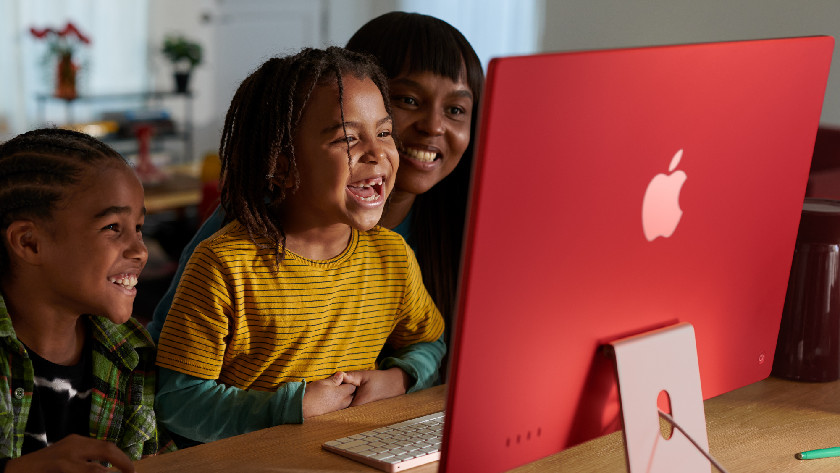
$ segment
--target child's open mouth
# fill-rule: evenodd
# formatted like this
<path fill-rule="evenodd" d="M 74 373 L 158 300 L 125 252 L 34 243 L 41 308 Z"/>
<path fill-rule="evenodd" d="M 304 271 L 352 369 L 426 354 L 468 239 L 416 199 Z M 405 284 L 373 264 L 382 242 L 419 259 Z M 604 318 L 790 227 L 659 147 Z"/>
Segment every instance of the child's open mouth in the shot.
<path fill-rule="evenodd" d="M 364 202 L 376 202 L 382 197 L 383 191 L 383 186 L 384 178 L 380 176 L 376 178 L 362 180 L 349 184 L 347 187 L 350 192 L 360 200 Z"/>

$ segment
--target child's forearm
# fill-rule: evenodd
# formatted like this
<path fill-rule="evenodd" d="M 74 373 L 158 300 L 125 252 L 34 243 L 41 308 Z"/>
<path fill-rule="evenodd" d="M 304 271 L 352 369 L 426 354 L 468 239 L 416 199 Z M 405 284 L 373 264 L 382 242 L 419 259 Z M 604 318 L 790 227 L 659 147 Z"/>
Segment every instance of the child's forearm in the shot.
<path fill-rule="evenodd" d="M 381 360 L 379 369 L 388 369 L 394 367 L 399 367 L 413 379 L 413 383 L 406 392 L 412 392 L 424 389 L 435 385 L 438 379 L 440 364 L 446 352 L 446 346 L 442 335 L 436 342 L 421 342 L 408 345 L 398 350 L 391 356 Z"/>
<path fill-rule="evenodd" d="M 303 383 L 285 383 L 275 392 L 245 390 L 221 384 L 214 380 L 204 380 L 160 367 L 156 408 L 159 420 L 172 432 L 195 441 L 207 442 L 285 423 L 302 423 L 302 411 Z"/>

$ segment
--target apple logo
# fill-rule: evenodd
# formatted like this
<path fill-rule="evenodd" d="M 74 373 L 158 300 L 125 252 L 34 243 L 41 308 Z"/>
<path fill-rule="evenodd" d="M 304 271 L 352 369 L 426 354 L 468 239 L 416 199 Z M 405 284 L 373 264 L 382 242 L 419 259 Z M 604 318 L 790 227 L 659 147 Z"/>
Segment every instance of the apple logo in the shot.
<path fill-rule="evenodd" d="M 679 205 L 679 195 L 687 177 L 684 171 L 680 170 L 675 171 L 683 155 L 683 149 L 679 149 L 674 155 L 669 166 L 669 174 L 660 173 L 653 177 L 645 192 L 642 205 L 642 223 L 644 234 L 648 241 L 652 241 L 658 237 L 668 238 L 673 234 L 682 216 L 683 212 Z"/>

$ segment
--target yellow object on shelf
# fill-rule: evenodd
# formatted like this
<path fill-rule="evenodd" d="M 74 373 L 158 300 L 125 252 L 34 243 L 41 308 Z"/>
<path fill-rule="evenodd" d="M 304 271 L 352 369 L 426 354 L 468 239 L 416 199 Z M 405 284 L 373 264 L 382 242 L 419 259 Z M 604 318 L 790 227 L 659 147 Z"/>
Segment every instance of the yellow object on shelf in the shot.
<path fill-rule="evenodd" d="M 201 168 L 201 180 L 203 183 L 216 182 L 220 179 L 221 165 L 220 159 L 217 153 L 207 153 L 204 157 Z"/>
<path fill-rule="evenodd" d="M 101 138 L 107 135 L 115 133 L 119 129 L 119 124 L 115 121 L 105 120 L 107 121 L 98 121 L 83 123 L 79 123 L 62 125 L 61 128 L 67 129 L 84 133 L 97 138 Z"/>

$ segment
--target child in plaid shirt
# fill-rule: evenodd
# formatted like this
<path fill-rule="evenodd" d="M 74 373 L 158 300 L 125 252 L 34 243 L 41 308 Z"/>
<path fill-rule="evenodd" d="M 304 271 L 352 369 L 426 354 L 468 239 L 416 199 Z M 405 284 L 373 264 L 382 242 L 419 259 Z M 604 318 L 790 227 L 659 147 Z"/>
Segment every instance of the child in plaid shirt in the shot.
<path fill-rule="evenodd" d="M 134 471 L 132 460 L 174 448 L 158 429 L 154 409 L 154 345 L 146 331 L 131 316 L 137 278 L 148 257 L 141 233 L 145 211 L 142 185 L 124 159 L 110 147 L 87 135 L 61 129 L 44 129 L 27 132 L 0 145 L 0 331 L 0 470 L 7 473 L 41 471 L 104 471 L 108 463 L 125 473 Z"/>

